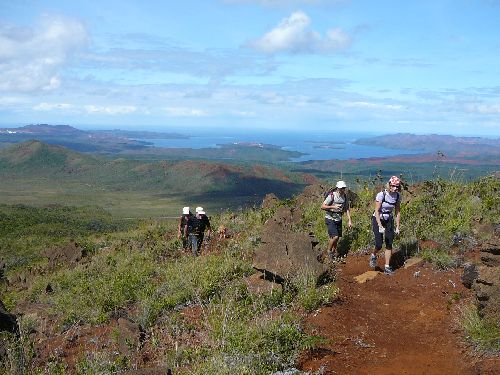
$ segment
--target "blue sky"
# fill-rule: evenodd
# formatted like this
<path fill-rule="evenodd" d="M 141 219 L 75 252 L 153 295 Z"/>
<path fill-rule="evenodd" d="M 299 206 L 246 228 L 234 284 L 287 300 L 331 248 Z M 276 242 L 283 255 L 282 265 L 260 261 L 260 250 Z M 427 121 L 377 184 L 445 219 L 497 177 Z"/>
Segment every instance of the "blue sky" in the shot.
<path fill-rule="evenodd" d="M 0 0 L 0 125 L 20 125 L 33 123 L 69 124 L 77 127 L 170 130 L 190 129 L 199 127 L 250 130 L 269 128 L 288 130 L 338 129 L 344 132 L 404 132 L 500 136 L 500 0 L 351 1 L 347 0 L 185 0 L 181 1 L 135 0 L 70 1 Z"/>

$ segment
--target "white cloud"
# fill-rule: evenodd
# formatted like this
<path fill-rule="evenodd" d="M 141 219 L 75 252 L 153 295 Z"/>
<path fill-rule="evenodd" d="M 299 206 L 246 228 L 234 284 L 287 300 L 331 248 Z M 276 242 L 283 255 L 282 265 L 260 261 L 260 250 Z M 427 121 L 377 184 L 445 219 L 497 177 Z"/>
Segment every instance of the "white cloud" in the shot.
<path fill-rule="evenodd" d="M 87 105 L 77 105 L 66 103 L 51 103 L 43 102 L 33 107 L 33 110 L 38 111 L 70 111 L 74 113 L 100 114 L 111 115 L 125 115 L 137 112 L 138 108 L 136 106 L 126 105 L 110 105 L 106 106 L 102 105 L 95 105 L 91 104 Z"/>
<path fill-rule="evenodd" d="M 357 102 L 353 102 L 345 103 L 344 105 L 345 107 L 354 108 L 359 108 L 378 109 L 399 110 L 403 109 L 403 105 L 388 104 L 384 104 L 369 102 L 363 102 L 359 101 Z"/>
<path fill-rule="evenodd" d="M 328 4 L 335 4 L 344 3 L 350 0 L 224 0 L 224 2 L 229 3 L 254 3 L 266 6 L 285 6 L 301 4 L 311 5 Z"/>
<path fill-rule="evenodd" d="M 345 49 L 351 45 L 351 38 L 339 28 L 331 29 L 327 31 L 325 37 L 313 30 L 309 29 L 311 21 L 307 14 L 301 11 L 296 11 L 287 18 L 283 19 L 277 26 L 260 38 L 250 43 L 250 46 L 259 51 L 270 54 L 281 52 L 298 53 L 327 53 Z"/>
<path fill-rule="evenodd" d="M 231 111 L 230 114 L 234 115 L 234 116 L 246 118 L 256 117 L 257 115 L 257 113 L 253 111 Z"/>
<path fill-rule="evenodd" d="M 206 111 L 194 108 L 180 107 L 165 107 L 164 110 L 169 116 L 176 117 L 205 117 L 209 115 Z"/>
<path fill-rule="evenodd" d="M 500 103 L 498 104 L 469 104 L 465 105 L 466 112 L 475 113 L 486 115 L 500 115 Z"/>
<path fill-rule="evenodd" d="M 137 107 L 133 106 L 106 106 L 88 105 L 82 106 L 86 112 L 91 114 L 95 114 L 118 115 L 124 115 L 133 113 L 137 111 Z"/>
<path fill-rule="evenodd" d="M 6 107 L 16 105 L 21 105 L 26 103 L 29 101 L 25 98 L 13 96 L 3 96 L 5 97 L 0 97 L 0 106 L 4 106 Z"/>
<path fill-rule="evenodd" d="M 57 88 L 61 85 L 60 71 L 73 55 L 88 43 L 88 36 L 84 25 L 78 20 L 61 17 L 43 16 L 36 28 L 24 28 L 0 22 L 0 90 L 20 92 L 27 92 L 41 90 L 52 90 Z"/>
<path fill-rule="evenodd" d="M 49 111 L 62 109 L 63 110 L 73 109 L 75 107 L 71 104 L 65 103 L 47 103 L 43 102 L 33 107 L 34 110 L 39 111 Z"/>

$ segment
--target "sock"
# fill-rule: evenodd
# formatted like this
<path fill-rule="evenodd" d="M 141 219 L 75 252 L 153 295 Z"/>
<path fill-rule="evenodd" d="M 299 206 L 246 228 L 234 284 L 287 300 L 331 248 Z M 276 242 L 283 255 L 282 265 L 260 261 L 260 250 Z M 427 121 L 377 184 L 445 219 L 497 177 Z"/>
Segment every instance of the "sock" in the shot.
<path fill-rule="evenodd" d="M 385 267 L 386 268 L 390 268 L 390 265 L 386 264 Z"/>

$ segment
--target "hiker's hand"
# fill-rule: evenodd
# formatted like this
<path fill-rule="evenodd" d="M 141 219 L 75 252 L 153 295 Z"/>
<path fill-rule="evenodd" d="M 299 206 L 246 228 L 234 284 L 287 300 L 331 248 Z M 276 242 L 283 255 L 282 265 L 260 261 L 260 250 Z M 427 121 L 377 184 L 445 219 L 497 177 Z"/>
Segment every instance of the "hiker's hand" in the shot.
<path fill-rule="evenodd" d="M 352 223 L 350 219 L 348 222 L 348 228 L 352 228 Z"/>
<path fill-rule="evenodd" d="M 399 234 L 400 232 L 400 231 L 399 227 L 396 227 L 395 230 L 395 234 Z"/>
<path fill-rule="evenodd" d="M 385 233 L 385 228 L 383 226 L 379 226 L 378 229 L 379 229 L 379 233 L 383 233 L 381 234 Z"/>

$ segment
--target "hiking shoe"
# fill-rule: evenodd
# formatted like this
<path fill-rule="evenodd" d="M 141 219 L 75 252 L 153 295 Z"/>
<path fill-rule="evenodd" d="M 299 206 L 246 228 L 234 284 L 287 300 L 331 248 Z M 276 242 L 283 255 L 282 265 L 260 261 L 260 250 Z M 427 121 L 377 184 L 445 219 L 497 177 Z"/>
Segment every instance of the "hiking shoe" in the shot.
<path fill-rule="evenodd" d="M 345 255 L 343 256 L 339 256 L 337 257 L 337 261 L 342 264 L 346 264 L 346 257 Z"/>
<path fill-rule="evenodd" d="M 377 259 L 376 255 L 374 255 L 372 254 L 370 258 L 369 265 L 371 268 L 375 269 L 377 265 Z"/>
<path fill-rule="evenodd" d="M 387 267 L 387 265 L 384 269 L 384 274 L 389 275 L 393 275 L 394 273 L 394 272 L 391 267 Z"/>
<path fill-rule="evenodd" d="M 337 258 L 336 257 L 332 251 L 328 251 L 327 254 L 329 260 L 333 262 L 336 262 Z"/>

